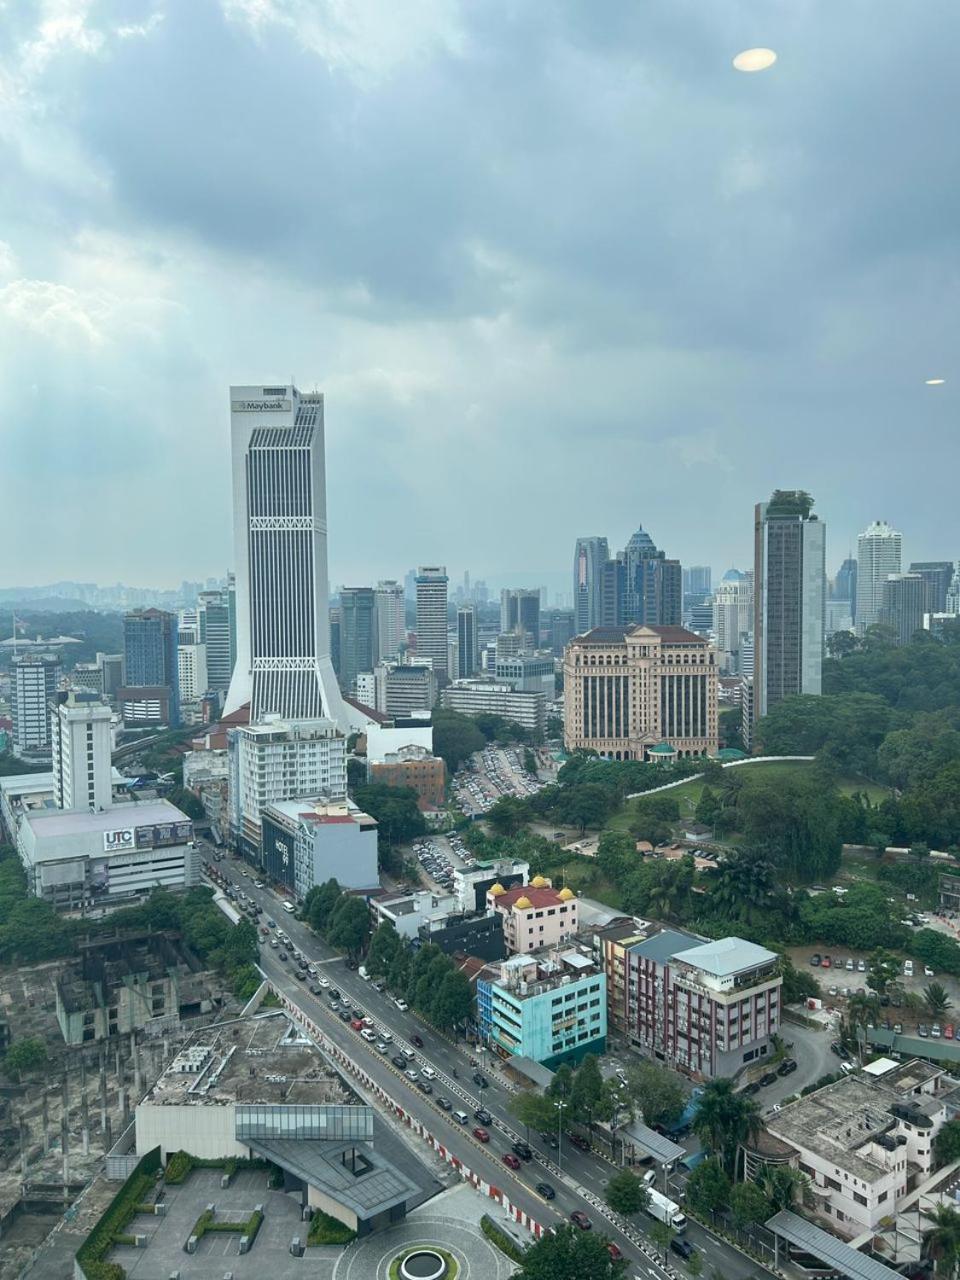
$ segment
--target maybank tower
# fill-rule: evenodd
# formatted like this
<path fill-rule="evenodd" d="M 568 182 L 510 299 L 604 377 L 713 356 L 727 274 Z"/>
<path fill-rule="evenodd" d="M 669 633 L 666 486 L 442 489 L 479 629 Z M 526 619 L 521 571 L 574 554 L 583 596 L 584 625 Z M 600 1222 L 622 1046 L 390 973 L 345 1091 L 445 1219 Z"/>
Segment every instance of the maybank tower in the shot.
<path fill-rule="evenodd" d="M 237 625 L 237 657 L 225 707 L 226 715 L 249 703 L 251 726 L 276 717 L 286 721 L 329 719 L 346 731 L 348 717 L 332 666 L 330 653 L 323 398 L 322 394 L 301 394 L 293 385 L 279 386 L 235 386 L 230 389 Z"/>

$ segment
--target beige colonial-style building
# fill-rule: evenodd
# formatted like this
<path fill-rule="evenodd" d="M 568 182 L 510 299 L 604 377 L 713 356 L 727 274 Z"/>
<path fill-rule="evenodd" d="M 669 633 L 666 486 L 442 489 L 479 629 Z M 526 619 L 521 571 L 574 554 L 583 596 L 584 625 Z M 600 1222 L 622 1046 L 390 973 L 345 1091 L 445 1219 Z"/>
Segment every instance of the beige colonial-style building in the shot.
<path fill-rule="evenodd" d="M 706 639 L 679 626 L 632 625 L 596 628 L 571 640 L 564 653 L 564 737 L 567 750 L 589 749 L 611 759 L 657 759 L 666 755 L 668 743 L 670 757 L 699 756 L 717 752 L 717 707 L 718 673 L 715 651 Z"/>

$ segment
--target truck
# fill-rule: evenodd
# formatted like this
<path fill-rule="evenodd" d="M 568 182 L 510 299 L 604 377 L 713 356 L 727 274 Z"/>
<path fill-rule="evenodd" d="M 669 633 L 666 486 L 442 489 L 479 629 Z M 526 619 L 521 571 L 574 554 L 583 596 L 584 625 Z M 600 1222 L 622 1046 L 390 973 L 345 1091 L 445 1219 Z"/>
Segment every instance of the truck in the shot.
<path fill-rule="evenodd" d="M 678 1233 L 684 1231 L 687 1221 L 678 1204 L 653 1188 L 648 1189 L 648 1199 L 645 1209 L 650 1216 L 669 1226 Z"/>

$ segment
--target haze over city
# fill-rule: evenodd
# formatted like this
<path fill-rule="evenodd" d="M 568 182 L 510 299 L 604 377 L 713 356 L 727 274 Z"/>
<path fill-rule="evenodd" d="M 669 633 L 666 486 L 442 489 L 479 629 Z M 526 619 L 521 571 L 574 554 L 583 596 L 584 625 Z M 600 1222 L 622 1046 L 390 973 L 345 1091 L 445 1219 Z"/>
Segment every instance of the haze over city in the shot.
<path fill-rule="evenodd" d="M 23 1 L 0 14 L 0 209 L 0 416 L 7 526 L 15 532 L 15 583 L 75 579 L 166 586 L 231 568 L 228 384 L 291 379 L 326 393 L 331 584 L 363 581 L 437 559 L 497 582 L 567 582 L 573 537 L 598 532 L 620 547 L 639 524 L 683 563 L 750 564 L 753 505 L 779 486 L 807 488 L 827 526 L 831 573 L 872 519 L 891 519 L 917 560 L 942 554 L 937 535 L 954 498 L 957 211 L 955 131 L 930 126 L 957 116 L 956 48 L 960 14 L 947 2 L 877 8 L 861 0 L 837 6 L 614 4 L 311 3 L 301 0 L 146 3 Z M 777 66 L 760 75 L 738 74 L 731 56 L 759 42 L 778 50 Z"/>

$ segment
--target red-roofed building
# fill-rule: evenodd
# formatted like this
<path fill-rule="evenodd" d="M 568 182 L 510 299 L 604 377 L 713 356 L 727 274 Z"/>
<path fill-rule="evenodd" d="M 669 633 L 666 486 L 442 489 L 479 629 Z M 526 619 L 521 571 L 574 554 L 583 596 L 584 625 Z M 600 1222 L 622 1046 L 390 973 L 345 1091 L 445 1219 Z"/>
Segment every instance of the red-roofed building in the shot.
<path fill-rule="evenodd" d="M 500 914 L 503 920 L 503 932 L 508 953 L 528 953 L 545 946 L 552 946 L 574 935 L 579 928 L 579 905 L 575 894 L 569 888 L 555 889 L 547 879 L 537 876 L 527 886 L 517 886 L 507 891 L 498 883 L 491 886 L 486 896 L 487 908 Z"/>

